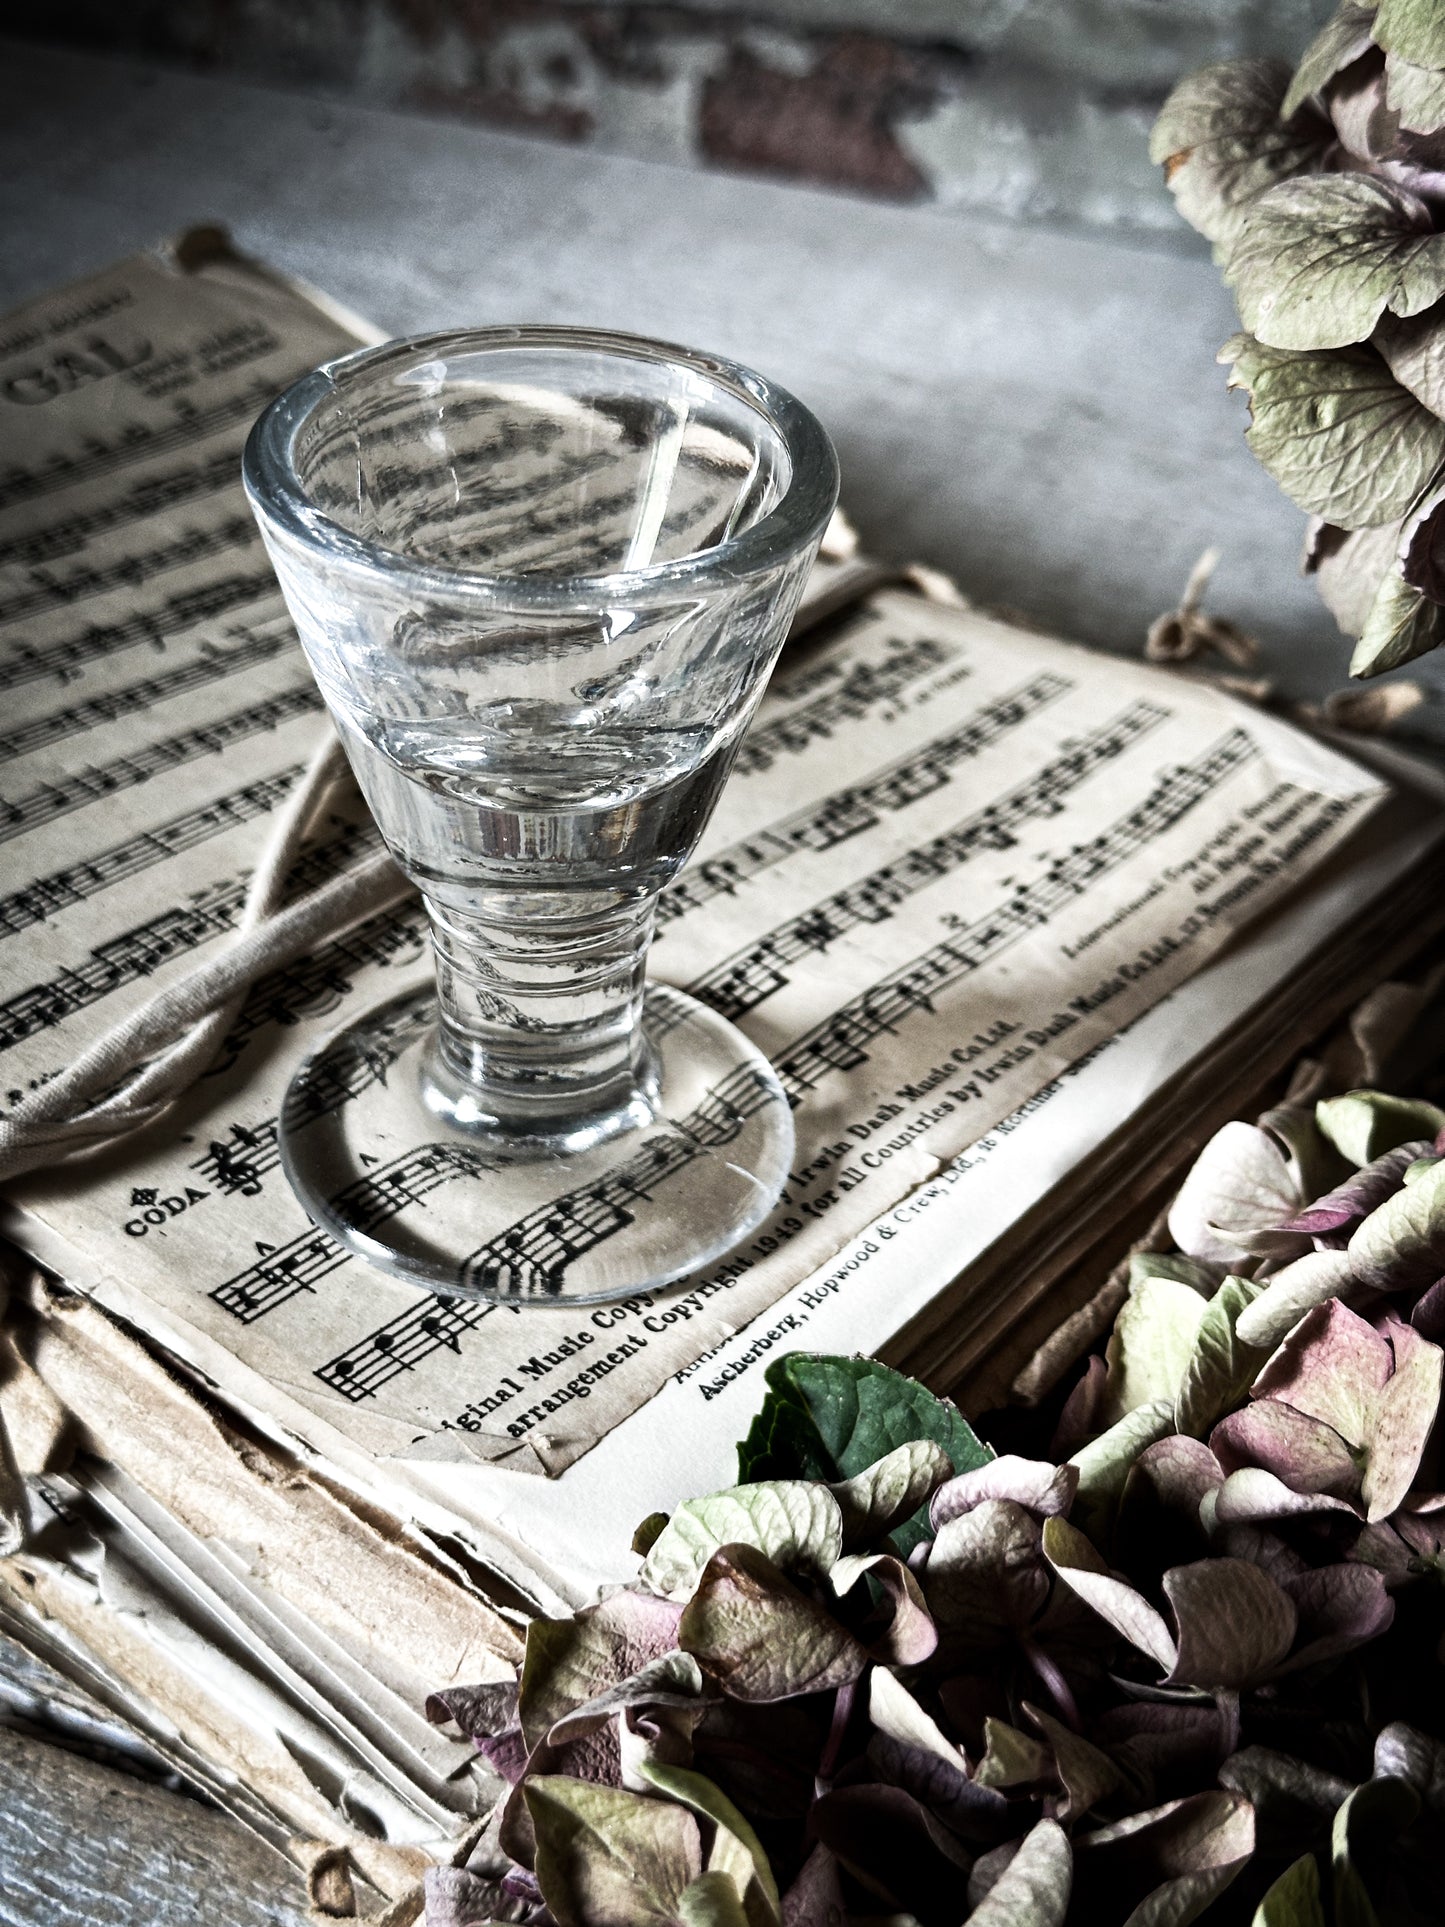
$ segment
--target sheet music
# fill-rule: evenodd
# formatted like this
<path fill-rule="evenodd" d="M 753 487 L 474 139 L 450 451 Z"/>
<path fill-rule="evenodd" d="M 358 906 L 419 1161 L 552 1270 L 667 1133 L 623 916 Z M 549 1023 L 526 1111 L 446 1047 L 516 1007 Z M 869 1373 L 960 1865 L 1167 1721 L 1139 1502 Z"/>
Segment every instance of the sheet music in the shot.
<path fill-rule="evenodd" d="M 473 1271 L 514 1293 L 506 1305 L 432 1299 L 349 1258 L 303 1214 L 279 1170 L 276 1121 L 290 1072 L 347 1014 L 428 980 L 424 918 L 413 900 L 366 921 L 254 988 L 214 1068 L 160 1127 L 102 1159 L 13 1188 L 32 1244 L 65 1247 L 68 1272 L 299 1435 L 405 1461 L 460 1460 L 558 1474 L 686 1368 L 828 1266 L 852 1240 L 1040 1090 L 1179 985 L 1327 857 L 1386 794 L 1380 782 L 1326 749 L 1204 687 L 898 593 L 879 594 L 830 639 L 785 656 L 700 850 L 663 903 L 651 970 L 735 1020 L 774 1062 L 794 1109 L 798 1155 L 778 1211 L 739 1251 L 673 1291 L 590 1309 L 554 1310 L 547 1289 L 576 1255 L 670 1203 L 668 1181 L 688 1153 L 552 1198 L 473 1254 Z M 343 331 L 300 296 L 232 271 L 221 281 L 142 261 L 38 304 L 0 330 L 0 602 L 9 613 L 0 632 L 0 1090 L 12 1101 L 236 926 L 251 863 L 319 728 L 321 706 L 241 507 L 236 464 L 248 420 L 293 373 L 343 346 Z M 478 1173 L 439 1146 L 369 1180 L 377 1212 L 418 1211 Z M 375 846 L 360 804 L 340 801 L 297 866 L 300 891 Z M 706 1092 L 690 1120 L 693 1143 L 727 1142 L 751 1101 L 742 1086 Z M 318 1107 L 381 1101 L 386 1051 L 312 1089 Z"/>

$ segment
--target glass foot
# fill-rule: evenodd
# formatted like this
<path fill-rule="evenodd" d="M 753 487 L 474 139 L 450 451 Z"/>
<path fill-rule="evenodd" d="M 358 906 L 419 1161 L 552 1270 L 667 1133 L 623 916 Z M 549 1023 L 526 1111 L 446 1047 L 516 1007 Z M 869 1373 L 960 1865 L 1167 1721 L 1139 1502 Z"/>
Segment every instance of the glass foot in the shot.
<path fill-rule="evenodd" d="M 437 1002 L 431 989 L 395 998 L 345 1029 L 305 1061 L 291 1082 L 282 1115 L 280 1148 L 287 1179 L 314 1220 L 348 1249 L 392 1274 L 442 1295 L 516 1303 L 573 1304 L 620 1298 L 677 1281 L 724 1255 L 758 1226 L 777 1200 L 792 1160 L 795 1134 L 787 1099 L 767 1059 L 727 1021 L 674 989 L 650 986 L 641 1024 L 655 1068 L 637 1101 L 609 1118 L 610 1128 L 540 1138 L 499 1130 L 491 1119 L 463 1123 L 424 1101 Z"/>

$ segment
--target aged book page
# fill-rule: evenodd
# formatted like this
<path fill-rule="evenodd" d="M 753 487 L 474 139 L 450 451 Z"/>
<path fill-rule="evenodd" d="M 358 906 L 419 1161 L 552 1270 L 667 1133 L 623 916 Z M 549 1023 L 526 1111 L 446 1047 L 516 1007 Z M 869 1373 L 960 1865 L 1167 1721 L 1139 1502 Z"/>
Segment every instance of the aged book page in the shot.
<path fill-rule="evenodd" d="M 669 1210 L 667 1178 L 690 1154 L 682 1132 L 673 1159 L 573 1195 L 561 1183 L 473 1257 L 475 1273 L 511 1294 L 504 1305 L 429 1298 L 345 1256 L 301 1211 L 279 1170 L 275 1121 L 291 1070 L 349 1012 L 426 982 L 424 919 L 411 899 L 256 987 L 217 1065 L 161 1126 L 106 1157 L 14 1187 L 20 1237 L 201 1367 L 221 1388 L 322 1449 L 560 1473 L 677 1374 L 830 1264 L 851 1238 L 1176 987 L 1318 867 L 1382 801 L 1386 786 L 1342 757 L 1204 687 L 898 593 L 880 593 L 826 640 L 784 659 L 698 854 L 663 903 L 652 971 L 731 1017 L 769 1054 L 795 1109 L 797 1156 L 784 1201 L 758 1236 L 678 1292 L 587 1312 L 553 1310 L 548 1293 L 574 1254 Z M 12 1101 L 234 928 L 250 865 L 319 728 L 319 702 L 246 521 L 235 465 L 248 418 L 296 370 L 345 345 L 341 327 L 275 283 L 174 272 L 159 261 L 132 263 L 11 318 L 0 345 L 6 464 L 0 483 L 0 686 L 5 689 L 0 1065 Z M 374 1174 L 377 1211 L 452 1209 L 486 1176 L 423 1153 Z M 375 846 L 356 799 L 340 797 L 295 878 L 301 890 Z M 747 1123 L 747 1092 L 704 1091 L 689 1126 L 693 1143 L 724 1143 Z M 327 1094 L 331 1108 L 385 1104 L 385 1063 L 372 1064 Z"/>

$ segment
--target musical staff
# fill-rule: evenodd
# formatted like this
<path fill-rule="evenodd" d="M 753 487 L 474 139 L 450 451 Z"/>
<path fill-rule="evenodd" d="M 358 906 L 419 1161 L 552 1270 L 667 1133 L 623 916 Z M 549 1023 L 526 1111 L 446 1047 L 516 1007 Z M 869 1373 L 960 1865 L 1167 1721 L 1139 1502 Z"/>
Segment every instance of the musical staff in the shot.
<path fill-rule="evenodd" d="M 0 797 L 0 843 L 206 755 L 217 754 L 257 734 L 273 730 L 296 717 L 321 710 L 322 698 L 309 677 L 305 685 L 235 711 L 211 724 L 197 727 L 104 764 L 84 769 L 41 786 L 12 802 Z"/>
<path fill-rule="evenodd" d="M 294 633 L 285 624 L 268 630 L 244 628 L 238 632 L 244 639 L 226 648 L 207 643 L 195 659 L 160 674 L 31 721 L 0 738 L 0 763 L 8 762 L 128 715 L 147 712 L 152 706 L 260 664 L 296 647 Z"/>
<path fill-rule="evenodd" d="M 865 661 L 854 665 L 835 688 L 747 733 L 734 764 L 734 773 L 748 774 L 768 769 L 782 755 L 801 753 L 815 740 L 831 736 L 840 723 L 858 719 L 897 700 L 906 688 L 949 660 L 954 651 L 931 637 L 891 641 L 888 653 L 877 663 Z"/>
<path fill-rule="evenodd" d="M 141 610 L 114 624 L 92 624 L 78 634 L 41 646 L 19 641 L 0 662 L 0 689 L 11 689 L 54 674 L 63 681 L 73 680 L 85 666 L 145 642 L 162 649 L 169 638 L 199 624 L 250 606 L 271 603 L 280 608 L 280 592 L 268 563 L 256 571 L 231 575 L 170 596 L 156 608 Z"/>
<path fill-rule="evenodd" d="M 956 728 L 928 742 L 863 781 L 840 789 L 760 832 L 687 869 L 658 902 L 659 929 L 803 850 L 823 851 L 873 828 L 884 814 L 894 812 L 947 785 L 954 771 L 1074 687 L 1068 679 L 1051 671 L 1036 675 L 1020 688 L 984 706 Z"/>
<path fill-rule="evenodd" d="M 33 612 L 62 606 L 121 587 L 139 588 L 157 574 L 210 557 L 250 548 L 260 539 L 253 518 L 239 515 L 212 529 L 188 529 L 175 539 L 145 552 L 127 555 L 110 565 L 80 569 L 60 578 L 32 570 L 32 587 L 0 600 L 0 624 L 15 621 Z"/>
<path fill-rule="evenodd" d="M 1015 846 L 1023 823 L 1060 813 L 1068 796 L 1101 766 L 1115 760 L 1170 714 L 1157 704 L 1141 700 L 1083 739 L 1065 745 L 1064 751 L 1016 788 L 946 832 L 928 840 L 776 927 L 750 946 L 733 954 L 688 986 L 690 992 L 734 1022 L 756 1008 L 788 983 L 787 967 L 808 956 L 821 953 L 851 929 L 889 919 L 906 900 L 964 865 L 982 849 L 1002 850 Z"/>
<path fill-rule="evenodd" d="M 418 1204 L 441 1186 L 460 1178 L 479 1178 L 492 1168 L 492 1161 L 466 1146 L 438 1143 L 419 1147 L 346 1188 L 333 1202 L 364 1230 L 373 1231 L 410 1205 Z M 317 1283 L 351 1256 L 323 1231 L 312 1229 L 270 1252 L 211 1292 L 210 1299 L 245 1325 L 302 1293 L 314 1291 Z"/>
<path fill-rule="evenodd" d="M 92 858 L 45 876 L 0 898 L 0 940 L 239 825 L 266 814 L 287 795 L 305 766 L 297 763 L 271 776 L 241 787 L 97 854 Z"/>
<path fill-rule="evenodd" d="M 388 1071 L 414 1033 L 418 1007 L 430 1005 L 432 994 L 429 990 L 399 1004 L 386 1021 L 375 1017 L 369 1024 L 366 1051 L 359 1051 L 344 1037 L 313 1060 L 303 1087 L 288 1086 L 284 1114 L 285 1129 L 291 1133 L 350 1102 L 376 1083 L 385 1081 Z M 273 1115 L 252 1126 L 232 1122 L 224 1139 L 213 1140 L 205 1154 L 189 1166 L 213 1189 L 225 1194 L 259 1195 L 266 1178 L 280 1165 L 280 1119 Z"/>
<path fill-rule="evenodd" d="M 290 966 L 264 977 L 252 988 L 209 1073 L 213 1075 L 230 1068 L 257 1037 L 272 1025 L 290 1027 L 308 1018 L 334 1011 L 354 987 L 356 973 L 369 966 L 386 967 L 417 960 L 424 952 L 427 938 L 427 920 L 418 900 L 409 898 L 404 904 L 378 913 Z"/>
<path fill-rule="evenodd" d="M 660 1185 L 710 1150 L 734 1141 L 750 1117 L 776 1097 L 752 1065 L 743 1064 L 709 1091 L 701 1104 L 664 1137 L 652 1139 L 604 1181 L 551 1200 L 478 1249 L 467 1261 L 461 1283 L 487 1288 L 515 1302 L 552 1297 L 568 1265 L 634 1221 L 635 1207 L 650 1205 Z M 413 1370 L 442 1347 L 457 1349 L 462 1331 L 472 1329 L 490 1306 L 454 1301 L 413 1308 L 386 1323 L 316 1371 L 315 1376 L 353 1404 L 369 1398 L 402 1372 Z"/>
<path fill-rule="evenodd" d="M 237 926 L 251 875 L 247 872 L 209 887 L 184 904 L 176 906 L 92 950 L 86 962 L 67 969 L 0 1002 L 0 1053 L 57 1024 L 138 979 L 147 977 L 170 960 Z M 338 870 L 379 840 L 370 822 L 347 824 L 302 853 L 290 872 L 289 895 L 299 895 L 334 877 Z"/>
<path fill-rule="evenodd" d="M 36 565 L 70 556 L 83 549 L 91 537 L 208 496 L 235 488 L 238 478 L 238 453 L 229 446 L 203 461 L 137 481 L 125 493 L 80 512 L 0 542 L 0 565 Z"/>
<path fill-rule="evenodd" d="M 868 1061 L 871 1045 L 916 1010 L 933 1011 L 938 995 L 1050 920 L 1055 912 L 1185 816 L 1207 794 L 1260 752 L 1250 736 L 1237 728 L 1195 762 L 1169 771 L 1146 799 L 1094 840 L 1052 861 L 1042 875 L 1016 890 L 986 915 L 870 987 L 794 1040 L 773 1062 L 794 1109 L 833 1071 L 857 1069 Z"/>
<path fill-rule="evenodd" d="M 125 424 L 109 437 L 87 436 L 80 455 L 52 455 L 38 470 L 28 470 L 12 465 L 0 474 L 0 509 L 91 480 L 100 475 L 190 445 L 221 429 L 248 426 L 288 379 L 284 373 L 268 378 L 257 378 L 240 391 L 199 409 L 183 399 L 177 400 L 174 420 L 158 425 L 135 422 Z M 233 467 L 241 449 L 239 436 L 232 457 Z"/>

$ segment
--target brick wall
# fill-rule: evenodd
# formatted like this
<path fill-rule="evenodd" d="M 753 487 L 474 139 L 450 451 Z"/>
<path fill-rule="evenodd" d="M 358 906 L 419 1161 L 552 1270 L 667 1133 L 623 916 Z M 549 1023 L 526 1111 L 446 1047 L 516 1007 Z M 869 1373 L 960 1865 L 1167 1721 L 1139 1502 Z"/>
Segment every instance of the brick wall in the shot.
<path fill-rule="evenodd" d="M 1149 121 L 1173 79 L 1196 64 L 1241 53 L 1296 54 L 1331 7 L 1331 0 L 750 0 L 684 0 L 666 7 L 579 0 L 121 0 L 11 0 L 6 27 L 34 38 L 144 55 L 329 95 L 470 118 L 512 130 L 676 163 L 750 170 L 861 193 L 1026 219 L 1100 225 L 1186 240 L 1144 150 Z"/>

